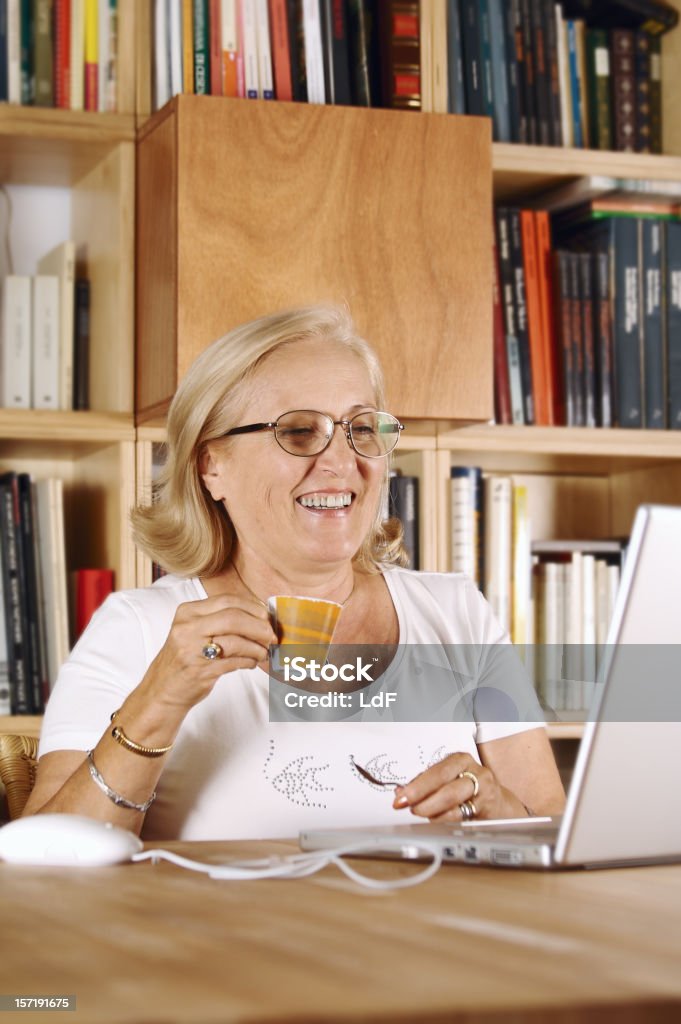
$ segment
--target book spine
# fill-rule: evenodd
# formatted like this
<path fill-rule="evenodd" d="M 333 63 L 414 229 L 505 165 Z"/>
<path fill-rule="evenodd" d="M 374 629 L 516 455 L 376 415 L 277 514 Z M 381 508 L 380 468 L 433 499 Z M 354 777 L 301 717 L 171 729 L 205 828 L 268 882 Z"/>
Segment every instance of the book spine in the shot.
<path fill-rule="evenodd" d="M 419 4 L 412 2 L 399 2 L 395 0 L 386 0 L 386 4 L 380 5 L 381 21 L 379 48 L 382 78 L 383 107 L 419 110 L 421 106 L 420 27 Z"/>
<path fill-rule="evenodd" d="M 484 594 L 502 628 L 509 633 L 511 626 L 512 483 L 510 477 L 491 475 L 484 478 Z"/>
<path fill-rule="evenodd" d="M 493 262 L 494 266 L 493 285 L 494 362 L 494 387 L 495 421 L 499 424 L 512 424 L 512 415 L 510 386 L 505 337 L 504 317 L 496 240 L 493 246 Z"/>
<path fill-rule="evenodd" d="M 193 0 L 193 23 L 192 28 L 194 63 L 194 90 L 196 95 L 205 95 L 209 94 L 211 78 L 210 59 L 209 6 L 209 0 Z"/>
<path fill-rule="evenodd" d="M 8 45 L 7 32 L 8 28 L 7 17 L 7 0 L 0 0 L 0 102 L 4 102 L 8 100 Z M 4 707 L 4 691 L 2 681 L 2 652 L 0 649 L 0 708 Z M 2 622 L 2 612 L 0 609 L 0 625 Z M 0 635 L 0 645 L 3 639 Z M 6 713 L 0 710 L 0 714 Z"/>
<path fill-rule="evenodd" d="M 374 106 L 377 102 L 380 92 L 376 82 L 376 67 L 378 63 L 376 51 L 376 42 L 378 33 L 375 14 L 368 0 L 348 0 L 348 25 L 350 44 L 350 60 L 352 99 L 353 105 L 368 107 Z"/>
<path fill-rule="evenodd" d="M 561 3 L 554 4 L 557 47 L 561 129 L 562 146 L 571 147 L 574 141 L 572 114 L 572 101 L 568 46 L 567 24 L 563 16 L 563 8 Z"/>
<path fill-rule="evenodd" d="M 70 109 L 71 80 L 70 65 L 70 17 L 71 13 L 70 0 L 55 0 L 54 5 L 54 83 L 55 107 L 62 109 Z"/>
<path fill-rule="evenodd" d="M 634 56 L 634 33 L 629 29 L 613 29 L 610 34 L 611 69 L 613 122 L 613 140 L 615 149 L 619 151 L 634 151 L 637 137 L 636 127 L 635 79 Z"/>
<path fill-rule="evenodd" d="M 89 376 L 90 324 L 90 281 L 86 278 L 78 278 L 75 283 L 74 338 L 74 395 L 73 408 L 77 410 L 89 410 Z"/>
<path fill-rule="evenodd" d="M 480 11 L 477 0 L 461 0 L 461 23 L 463 47 L 466 102 L 466 113 L 483 117 L 485 112 L 484 105 L 481 60 L 481 38 Z"/>
<path fill-rule="evenodd" d="M 585 385 L 584 346 L 582 334 L 581 301 L 579 261 L 579 254 L 575 252 L 570 252 L 568 261 L 569 273 L 569 305 L 571 321 L 571 340 L 573 356 L 572 363 L 573 400 L 574 408 L 574 426 L 585 426 Z"/>
<path fill-rule="evenodd" d="M 182 71 L 183 91 L 187 94 L 194 94 L 194 55 L 193 32 L 193 0 L 181 0 L 182 4 Z"/>
<path fill-rule="evenodd" d="M 489 0 L 489 16 L 492 76 L 493 120 L 493 136 L 496 141 L 505 142 L 512 142 L 508 74 L 508 64 L 506 52 L 506 20 L 502 0 Z"/>
<path fill-rule="evenodd" d="M 673 429 L 681 429 L 681 221 L 668 221 L 663 224 L 665 235 L 665 336 L 667 348 L 668 368 L 668 426 Z"/>
<path fill-rule="evenodd" d="M 27 670 L 33 711 L 39 714 L 43 709 L 44 695 L 47 691 L 47 670 L 42 657 L 40 637 L 41 633 L 39 621 L 40 616 L 34 530 L 31 479 L 27 473 L 20 473 L 17 477 L 17 485 L 20 510 L 19 521 L 23 568 L 23 590 L 25 606 Z"/>
<path fill-rule="evenodd" d="M 539 425 L 548 425 L 548 413 L 546 397 L 547 380 L 544 359 L 545 351 L 542 324 L 538 274 L 536 232 L 534 214 L 532 210 L 520 210 L 521 245 L 524 271 L 531 370 L 534 422 Z"/>
<path fill-rule="evenodd" d="M 319 0 L 303 0 L 304 36 L 304 46 L 308 103 L 324 104 L 326 100 L 324 77 L 324 68 Z"/>
<path fill-rule="evenodd" d="M 491 42 L 489 10 L 489 0 L 478 0 L 480 32 L 480 63 L 483 109 L 484 116 L 493 117 L 494 111 Z"/>
<path fill-rule="evenodd" d="M 419 0 L 418 6 L 419 10 L 419 53 L 420 75 L 420 111 L 430 113 L 434 112 L 434 75 L 433 52 L 433 7 L 435 0 Z"/>
<path fill-rule="evenodd" d="M 431 40 L 433 113 L 449 113 L 448 45 L 447 14 L 448 0 L 431 0 Z"/>
<path fill-rule="evenodd" d="M 525 61 L 524 41 L 522 27 L 522 21 L 521 0 L 510 0 L 507 17 L 508 21 L 507 32 L 513 35 L 517 89 L 518 119 L 518 135 L 516 141 L 525 144 L 530 141 L 530 135 L 529 120 L 530 112 Z"/>
<path fill-rule="evenodd" d="M 549 83 L 550 107 L 550 132 L 551 144 L 557 146 L 563 146 L 561 110 L 560 83 L 558 60 L 558 36 L 556 19 L 553 0 L 541 0 L 545 45 L 547 70 Z"/>
<path fill-rule="evenodd" d="M 235 98 L 239 96 L 238 81 L 238 68 L 239 46 L 237 26 L 237 19 L 236 0 L 222 0 L 221 9 L 221 58 L 222 80 L 222 94 L 227 97 Z M 285 25 L 286 18 L 285 0 L 273 0 L 273 6 L 277 7 L 276 15 L 272 14 L 273 25 L 276 18 L 278 24 L 279 10 L 283 8 Z"/>
<path fill-rule="evenodd" d="M 209 0 L 208 9 L 208 23 L 209 71 L 210 94 L 216 96 L 223 95 L 222 66 L 222 47 L 221 0 Z"/>
<path fill-rule="evenodd" d="M 325 85 L 327 102 L 338 105 L 351 105 L 351 94 L 349 68 L 349 39 L 345 5 L 341 0 L 322 0 L 322 22 L 324 55 Z"/>
<path fill-rule="evenodd" d="M 79 111 L 84 110 L 85 48 L 85 0 L 71 0 L 70 33 L 70 110 Z"/>
<path fill-rule="evenodd" d="M 538 144 L 540 140 L 539 125 L 539 116 L 537 106 L 536 67 L 536 57 L 532 15 L 532 0 L 520 0 L 521 22 L 521 27 L 523 46 L 523 63 L 525 106 L 528 119 L 528 142 L 532 144 Z"/>
<path fill-rule="evenodd" d="M 587 95 L 589 106 L 589 144 L 592 149 L 611 150 L 613 146 L 612 133 L 611 89 L 610 74 L 610 58 L 607 31 L 598 29 L 587 29 L 585 41 L 587 60 Z"/>
<path fill-rule="evenodd" d="M 447 0 L 447 59 L 448 81 L 448 112 L 458 114 L 466 114 L 466 108 L 463 44 L 460 13 L 458 0 Z"/>
<path fill-rule="evenodd" d="M 634 34 L 634 49 L 635 53 L 634 64 L 636 118 L 636 143 L 635 148 L 637 152 L 652 152 L 651 138 L 652 134 L 652 115 L 650 94 L 651 90 L 651 37 L 645 32 L 637 30 Z"/>
<path fill-rule="evenodd" d="M 609 256 L 608 252 L 594 251 L 595 334 L 598 407 L 598 426 L 609 428 L 613 426 L 613 394 L 614 390 L 613 373 L 613 344 L 610 290 L 610 281 Z"/>
<path fill-rule="evenodd" d="M 546 404 L 548 425 L 555 425 L 562 422 L 559 370 L 559 361 L 557 348 L 553 293 L 553 257 L 550 220 L 548 212 L 544 210 L 538 210 L 534 213 L 537 247 L 537 265 L 542 325 L 542 335 L 544 343 L 544 365 L 546 377 Z"/>
<path fill-rule="evenodd" d="M 654 219 L 641 219 L 641 239 L 642 261 L 641 268 L 643 359 L 643 377 L 645 393 L 645 426 L 649 429 L 666 429 L 666 402 L 667 378 L 662 316 L 663 253 L 663 230 L 661 221 Z"/>
<path fill-rule="evenodd" d="M 501 299 L 504 312 L 504 320 L 512 415 L 513 424 L 524 424 L 523 390 L 521 377 L 520 358 L 517 331 L 514 294 L 514 278 L 510 244 L 510 221 L 508 208 L 497 208 L 496 215 L 497 244 L 501 290 Z"/>
<path fill-rule="evenodd" d="M 183 63 L 184 59 L 182 33 L 182 23 L 183 11 L 178 3 L 169 3 L 166 13 L 167 51 L 167 66 L 166 71 L 168 82 L 168 98 L 182 93 L 184 89 L 183 70 Z"/>
<path fill-rule="evenodd" d="M 567 23 L 568 64 L 570 83 L 570 92 L 572 103 L 572 135 L 573 145 L 578 148 L 584 147 L 585 143 L 582 130 L 583 125 L 582 106 L 584 99 L 580 80 L 578 46 L 577 38 L 578 34 L 576 21 L 568 18 Z"/>
<path fill-rule="evenodd" d="M 8 642 L 7 617 L 5 591 L 2 544 L 0 544 L 0 715 L 10 715 L 12 711 L 11 696 L 11 687 Z"/>
<path fill-rule="evenodd" d="M 505 41 L 505 57 L 509 114 L 510 128 L 510 141 L 517 142 L 521 141 L 521 103 L 519 73 L 519 68 L 516 49 L 516 40 L 514 22 L 514 3 L 502 4 L 504 25 L 503 29 Z"/>
<path fill-rule="evenodd" d="M 286 5 L 286 0 L 270 0 L 269 10 L 270 14 L 271 40 L 275 95 L 278 100 L 289 101 L 293 99 L 291 76 L 291 68 L 288 19 Z"/>
<path fill-rule="evenodd" d="M 98 80 L 99 76 L 98 61 L 98 21 L 99 17 L 98 10 L 98 0 L 85 0 L 84 45 L 84 109 L 88 111 L 97 111 L 99 106 L 98 91 Z"/>
<path fill-rule="evenodd" d="M 35 88 L 34 47 L 33 43 L 34 31 L 34 19 L 33 0 L 20 0 L 20 54 L 21 104 L 26 105 L 32 105 L 34 101 Z"/>
<path fill-rule="evenodd" d="M 528 489 L 526 485 L 514 484 L 512 491 L 512 574 L 511 635 L 513 643 L 521 647 L 532 644 L 533 636 L 530 628 L 531 622 L 531 546 L 528 495 Z"/>
<path fill-rule="evenodd" d="M 452 466 L 450 470 L 450 498 L 451 518 L 450 563 L 451 571 L 466 573 L 479 587 L 482 581 L 482 472 L 480 468 L 471 466 Z"/>
<path fill-rule="evenodd" d="M 31 303 L 31 279 L 26 275 L 9 275 L 4 279 L 2 293 L 2 346 L 0 352 L 1 359 L 2 381 L 1 405 L 5 408 L 31 408 L 31 348 L 32 344 Z"/>
<path fill-rule="evenodd" d="M 31 359 L 32 371 L 32 407 L 38 409 L 59 409 L 59 278 L 53 275 L 37 275 L 33 280 L 32 341 L 32 355 Z"/>
<path fill-rule="evenodd" d="M 661 71 L 662 66 L 661 57 L 661 41 L 659 37 L 652 37 L 650 41 L 650 83 L 651 153 L 662 154 L 662 94 Z"/>
<path fill-rule="evenodd" d="M 638 428 L 643 425 L 643 411 L 640 296 L 639 222 L 636 218 L 614 217 L 610 219 L 613 255 L 611 273 L 613 277 L 614 335 L 614 355 L 618 426 Z"/>
<path fill-rule="evenodd" d="M 17 104 L 22 103 L 21 94 L 21 33 L 20 0 L 8 0 L 7 13 L 7 98 L 10 103 Z"/>
<path fill-rule="evenodd" d="M 274 99 L 274 90 L 270 31 L 267 0 L 257 0 L 256 13 L 256 31 L 259 77 L 259 93 L 262 98 L 268 100 Z"/>
<path fill-rule="evenodd" d="M 581 332 L 583 352 L 584 378 L 584 426 L 589 427 L 597 427 L 597 391 L 594 328 L 593 273 L 592 252 L 578 252 L 581 325 Z"/>
<path fill-rule="evenodd" d="M 419 481 L 417 477 L 398 474 L 390 476 L 389 489 L 389 514 L 399 519 L 403 529 L 403 544 L 409 556 L 409 564 L 412 569 L 418 569 L 420 560 L 419 545 Z"/>
<path fill-rule="evenodd" d="M 12 714 L 32 713 L 32 703 L 27 658 L 27 629 L 23 593 L 23 561 L 21 553 L 20 514 L 17 474 L 10 472 L 0 476 L 0 512 L 2 557 L 7 638 L 9 658 L 11 701 Z"/>
<path fill-rule="evenodd" d="M 573 365 L 574 361 L 572 338 L 572 321 L 570 299 L 570 271 L 569 266 L 571 254 L 565 250 L 559 249 L 554 252 L 556 287 L 556 320 L 561 361 L 562 404 L 564 411 L 564 422 L 566 426 L 575 426 L 575 407 L 574 398 L 575 390 Z"/>
<path fill-rule="evenodd" d="M 535 80 L 535 100 L 537 115 L 537 143 L 544 145 L 550 145 L 552 141 L 551 123 L 552 119 L 550 100 L 551 96 L 550 77 L 547 59 L 547 52 L 544 20 L 542 16 L 543 0 L 531 0 L 530 6 L 533 47 Z"/>
<path fill-rule="evenodd" d="M 588 94 L 587 89 L 587 64 L 585 38 L 586 30 L 585 22 L 578 19 L 575 23 L 577 52 L 577 64 L 579 80 L 580 96 L 581 100 L 580 105 L 582 146 L 588 147 L 590 130 Z"/>
<path fill-rule="evenodd" d="M 516 208 L 510 208 L 509 213 L 511 257 L 513 270 L 516 329 L 518 341 L 523 399 L 524 421 L 527 425 L 535 424 L 535 401 L 533 389 L 533 376 L 528 317 L 520 210 Z"/>
<path fill-rule="evenodd" d="M 52 10 L 50 0 L 35 0 L 34 18 L 35 28 L 35 106 L 54 107 L 53 30 Z"/>
<path fill-rule="evenodd" d="M 289 27 L 289 41 L 291 62 L 293 101 L 307 102 L 307 78 L 305 60 L 304 33 L 303 0 L 287 0 L 287 4 Z"/>
<path fill-rule="evenodd" d="M 75 597 L 74 602 L 74 627 L 75 639 L 79 638 L 87 626 L 93 614 L 101 605 L 114 588 L 114 574 L 112 570 L 98 568 L 94 569 L 80 569 L 73 572 Z"/>

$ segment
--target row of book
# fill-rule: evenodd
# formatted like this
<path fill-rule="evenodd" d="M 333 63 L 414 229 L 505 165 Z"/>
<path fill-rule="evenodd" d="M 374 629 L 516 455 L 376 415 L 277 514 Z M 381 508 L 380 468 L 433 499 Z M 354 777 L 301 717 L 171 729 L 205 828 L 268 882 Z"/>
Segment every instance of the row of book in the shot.
<path fill-rule="evenodd" d="M 399 519 L 402 525 L 403 533 L 403 544 L 409 558 L 409 567 L 416 570 L 420 569 L 420 549 L 419 480 L 417 476 L 403 473 L 397 470 L 391 470 L 390 475 L 387 507 L 384 511 L 384 519 L 393 517 Z"/>
<path fill-rule="evenodd" d="M 66 410 L 89 409 L 90 284 L 89 278 L 76 274 L 75 244 L 69 241 L 59 245 L 39 261 L 37 275 L 10 274 L 0 281 L 1 295 L 0 334 L 0 407 Z"/>
<path fill-rule="evenodd" d="M 189 93 L 397 108 L 490 116 L 497 141 L 655 152 L 662 150 L 661 34 L 678 23 L 678 11 L 664 3 L 642 0 L 589 5 L 580 0 L 351 0 L 155 0 L 152 51 L 154 107 L 159 108 L 174 94 Z"/>
<path fill-rule="evenodd" d="M 71 643 L 79 636 L 94 611 L 114 587 L 113 571 L 106 569 L 79 569 L 68 575 L 66 556 L 63 481 L 59 478 L 33 480 L 29 473 L 6 471 L 0 478 L 0 714 L 41 713 L 61 665 L 68 655 Z"/>
<path fill-rule="evenodd" d="M 681 426 L 681 198 L 615 190 L 603 196 L 550 215 L 548 210 L 501 206 L 495 212 L 496 244 L 496 280 L 494 296 L 495 414 L 498 423 L 674 429 Z"/>
<path fill-rule="evenodd" d="M 451 570 L 468 574 L 480 587 L 499 621 L 522 652 L 546 707 L 557 711 L 587 708 L 612 614 L 626 546 L 625 540 L 579 540 L 533 541 L 526 486 L 505 475 L 483 473 L 478 466 L 452 466 L 451 471 Z"/>
<path fill-rule="evenodd" d="M 79 111 L 112 112 L 117 110 L 118 0 L 0 0 L 0 101 Z"/>

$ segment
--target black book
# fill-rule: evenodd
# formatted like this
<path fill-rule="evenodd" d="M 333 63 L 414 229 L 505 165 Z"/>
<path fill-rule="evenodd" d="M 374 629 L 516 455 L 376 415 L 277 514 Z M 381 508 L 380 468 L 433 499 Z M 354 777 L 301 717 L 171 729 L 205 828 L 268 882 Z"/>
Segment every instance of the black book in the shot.
<path fill-rule="evenodd" d="M 288 24 L 288 31 L 291 71 L 292 97 L 294 101 L 307 102 L 307 81 L 305 61 L 304 38 L 303 0 L 287 0 Z"/>
<path fill-rule="evenodd" d="M 607 28 L 617 27 L 628 28 L 643 28 L 652 35 L 659 35 L 675 27 L 678 23 L 679 13 L 677 8 L 662 0 L 562 0 L 568 17 L 584 17 L 589 25 Z"/>
<path fill-rule="evenodd" d="M 495 212 L 495 218 L 501 299 L 504 317 L 504 326 L 511 405 L 511 416 L 513 424 L 523 424 L 525 420 L 523 400 L 523 392 L 514 294 L 515 290 L 513 265 L 511 257 L 510 224 L 510 212 L 508 208 L 498 207 Z"/>
<path fill-rule="evenodd" d="M 579 257 L 578 252 L 570 252 L 568 262 L 569 286 L 569 307 L 571 322 L 572 365 L 573 371 L 572 379 L 573 389 L 574 426 L 585 426 L 585 385 L 584 342 L 582 330 L 580 276 Z"/>
<path fill-rule="evenodd" d="M 519 0 L 513 0 L 502 4 L 504 15 L 505 49 L 511 141 L 516 142 L 526 141 L 527 128 L 526 121 L 523 127 L 524 111 L 521 110 L 521 101 L 518 53 L 515 26 L 515 11 L 519 4 Z"/>
<path fill-rule="evenodd" d="M 412 569 L 418 569 L 420 564 L 419 527 L 419 477 L 391 473 L 389 484 L 389 516 L 398 518 L 402 524 L 403 532 L 403 544 L 409 556 L 409 564 Z"/>
<path fill-rule="evenodd" d="M 377 13 L 374 0 L 348 0 L 347 9 L 347 18 L 350 58 L 350 75 L 353 105 L 370 107 L 378 105 L 380 94 L 378 44 Z"/>
<path fill-rule="evenodd" d="M 531 0 L 530 4 L 534 65 L 534 80 L 535 102 L 537 117 L 537 143 L 548 146 L 552 141 L 552 133 L 551 129 L 552 119 L 550 74 L 547 56 L 547 45 L 545 29 L 545 23 L 542 9 L 544 5 L 543 0 Z"/>
<path fill-rule="evenodd" d="M 466 114 L 466 107 L 463 46 L 459 0 L 447 0 L 447 58 L 448 80 L 448 113 Z"/>
<path fill-rule="evenodd" d="M 520 210 L 512 207 L 509 211 L 511 260 L 513 269 L 515 311 L 523 398 L 524 420 L 526 424 L 531 425 L 535 423 L 534 410 L 534 398 L 532 384 L 532 371 L 528 319 Z"/>
<path fill-rule="evenodd" d="M 40 714 L 44 708 L 44 701 L 49 691 L 44 632 L 41 620 L 42 613 L 36 554 L 36 543 L 33 510 L 31 475 L 21 472 L 17 477 L 20 508 L 20 534 L 24 570 L 23 589 L 26 614 L 27 636 L 27 663 L 33 711 Z"/>
<path fill-rule="evenodd" d="M 634 59 L 636 143 L 635 148 L 637 152 L 652 152 L 652 118 L 651 95 L 651 42 L 652 38 L 647 32 L 640 30 L 634 33 Z"/>
<path fill-rule="evenodd" d="M 584 425 L 588 427 L 598 426 L 597 407 L 597 388 L 594 321 L 593 274 L 593 253 L 581 251 L 578 255 L 579 270 L 580 312 L 584 382 L 583 392 L 584 398 Z"/>
<path fill-rule="evenodd" d="M 558 30 L 554 0 L 542 0 L 546 57 L 548 71 L 550 95 L 550 109 L 551 123 L 550 128 L 551 144 L 557 146 L 563 146 L 563 141 L 559 67 L 558 58 Z"/>
<path fill-rule="evenodd" d="M 595 335 L 596 369 L 596 384 L 598 403 L 598 426 L 609 428 L 613 426 L 613 349 L 612 320 L 610 294 L 610 282 L 609 255 L 607 251 L 595 251 L 593 257 L 594 331 Z"/>
<path fill-rule="evenodd" d="M 77 278 L 75 282 L 75 290 L 73 364 L 74 379 L 73 406 L 75 410 L 89 410 L 89 360 L 90 338 L 90 281 L 86 278 Z"/>
<path fill-rule="evenodd" d="M 20 508 L 17 473 L 9 472 L 0 475 L 0 515 L 2 555 L 3 584 L 12 714 L 30 714 L 34 710 L 29 675 L 27 640 L 28 631 L 23 593 L 23 582 L 24 572 L 20 522 Z"/>
<path fill-rule="evenodd" d="M 668 426 L 673 429 L 681 429 L 681 221 L 669 221 L 663 223 L 665 238 L 665 278 L 664 334 L 667 347 L 668 369 Z"/>
<path fill-rule="evenodd" d="M 348 24 L 346 16 L 346 6 L 344 0 L 321 0 L 321 20 L 325 85 L 326 102 L 337 105 L 350 105 L 352 101 L 350 82 L 349 59 L 349 43 Z"/>
<path fill-rule="evenodd" d="M 617 422 L 620 427 L 641 428 L 644 422 L 643 407 L 643 383 L 639 244 L 641 224 L 639 218 L 613 217 L 607 220 L 610 245 L 614 308 L 614 344 Z"/>
<path fill-rule="evenodd" d="M 528 125 L 528 137 L 526 141 L 531 144 L 537 144 L 539 140 L 536 81 L 535 75 L 536 59 L 531 6 L 532 0 L 520 0 L 520 28 L 522 33 L 523 59 L 521 67 L 522 77 L 522 86 Z"/>
<path fill-rule="evenodd" d="M 660 220 L 641 218 L 641 267 L 643 366 L 645 427 L 649 429 L 664 429 L 666 425 L 666 366 L 662 311 L 663 265 L 663 228 Z"/>
<path fill-rule="evenodd" d="M 556 331 L 560 356 L 560 374 L 565 426 L 575 426 L 575 384 L 573 363 L 574 359 L 572 336 L 573 324 L 571 301 L 570 272 L 570 261 L 573 254 L 565 249 L 554 249 L 555 277 L 555 317 Z"/>
<path fill-rule="evenodd" d="M 466 99 L 466 113 L 473 115 L 484 116 L 486 112 L 484 98 L 481 61 L 482 45 L 480 9 L 477 0 L 461 0 L 461 25 L 464 61 L 464 72 Z"/>

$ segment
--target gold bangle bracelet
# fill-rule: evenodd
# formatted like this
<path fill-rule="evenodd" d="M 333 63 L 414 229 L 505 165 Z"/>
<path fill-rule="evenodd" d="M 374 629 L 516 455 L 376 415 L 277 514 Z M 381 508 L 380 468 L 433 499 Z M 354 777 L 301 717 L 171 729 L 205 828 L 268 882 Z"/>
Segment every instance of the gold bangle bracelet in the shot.
<path fill-rule="evenodd" d="M 139 744 L 129 738 L 120 726 L 114 726 L 111 733 L 112 738 L 118 743 L 126 749 L 130 751 L 145 757 L 154 758 L 162 756 L 171 750 L 173 744 L 161 747 L 150 747 Z M 119 712 L 118 710 L 112 713 L 110 720 L 114 721 Z"/>

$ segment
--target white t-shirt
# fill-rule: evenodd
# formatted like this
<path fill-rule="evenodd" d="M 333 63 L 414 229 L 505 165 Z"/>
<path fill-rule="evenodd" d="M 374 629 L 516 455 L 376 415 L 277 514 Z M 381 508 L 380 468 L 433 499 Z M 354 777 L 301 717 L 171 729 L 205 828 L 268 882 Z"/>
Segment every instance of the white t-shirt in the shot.
<path fill-rule="evenodd" d="M 434 721 L 416 722 L 394 721 L 389 713 L 369 712 L 361 720 L 309 721 L 269 721 L 269 676 L 259 669 L 233 671 L 220 677 L 208 697 L 189 711 L 181 727 L 157 787 L 157 799 L 147 813 L 142 834 L 145 839 L 218 839 L 295 837 L 302 828 L 406 823 L 408 812 L 392 810 L 392 789 L 380 788 L 363 778 L 351 764 L 351 757 L 378 778 L 403 783 L 452 752 L 466 751 L 479 761 L 476 744 L 540 725 L 539 707 L 529 698 L 530 711 L 520 721 Z M 167 636 L 179 604 L 207 597 L 200 580 L 167 575 L 148 588 L 113 593 L 97 611 L 61 671 L 46 708 L 40 742 L 40 754 L 63 749 L 92 749 L 109 725 L 110 716 L 139 683 Z M 400 650 L 406 645 L 467 645 L 459 650 L 480 652 L 509 641 L 473 582 L 463 575 L 415 572 L 389 567 L 384 577 L 398 615 Z"/>

